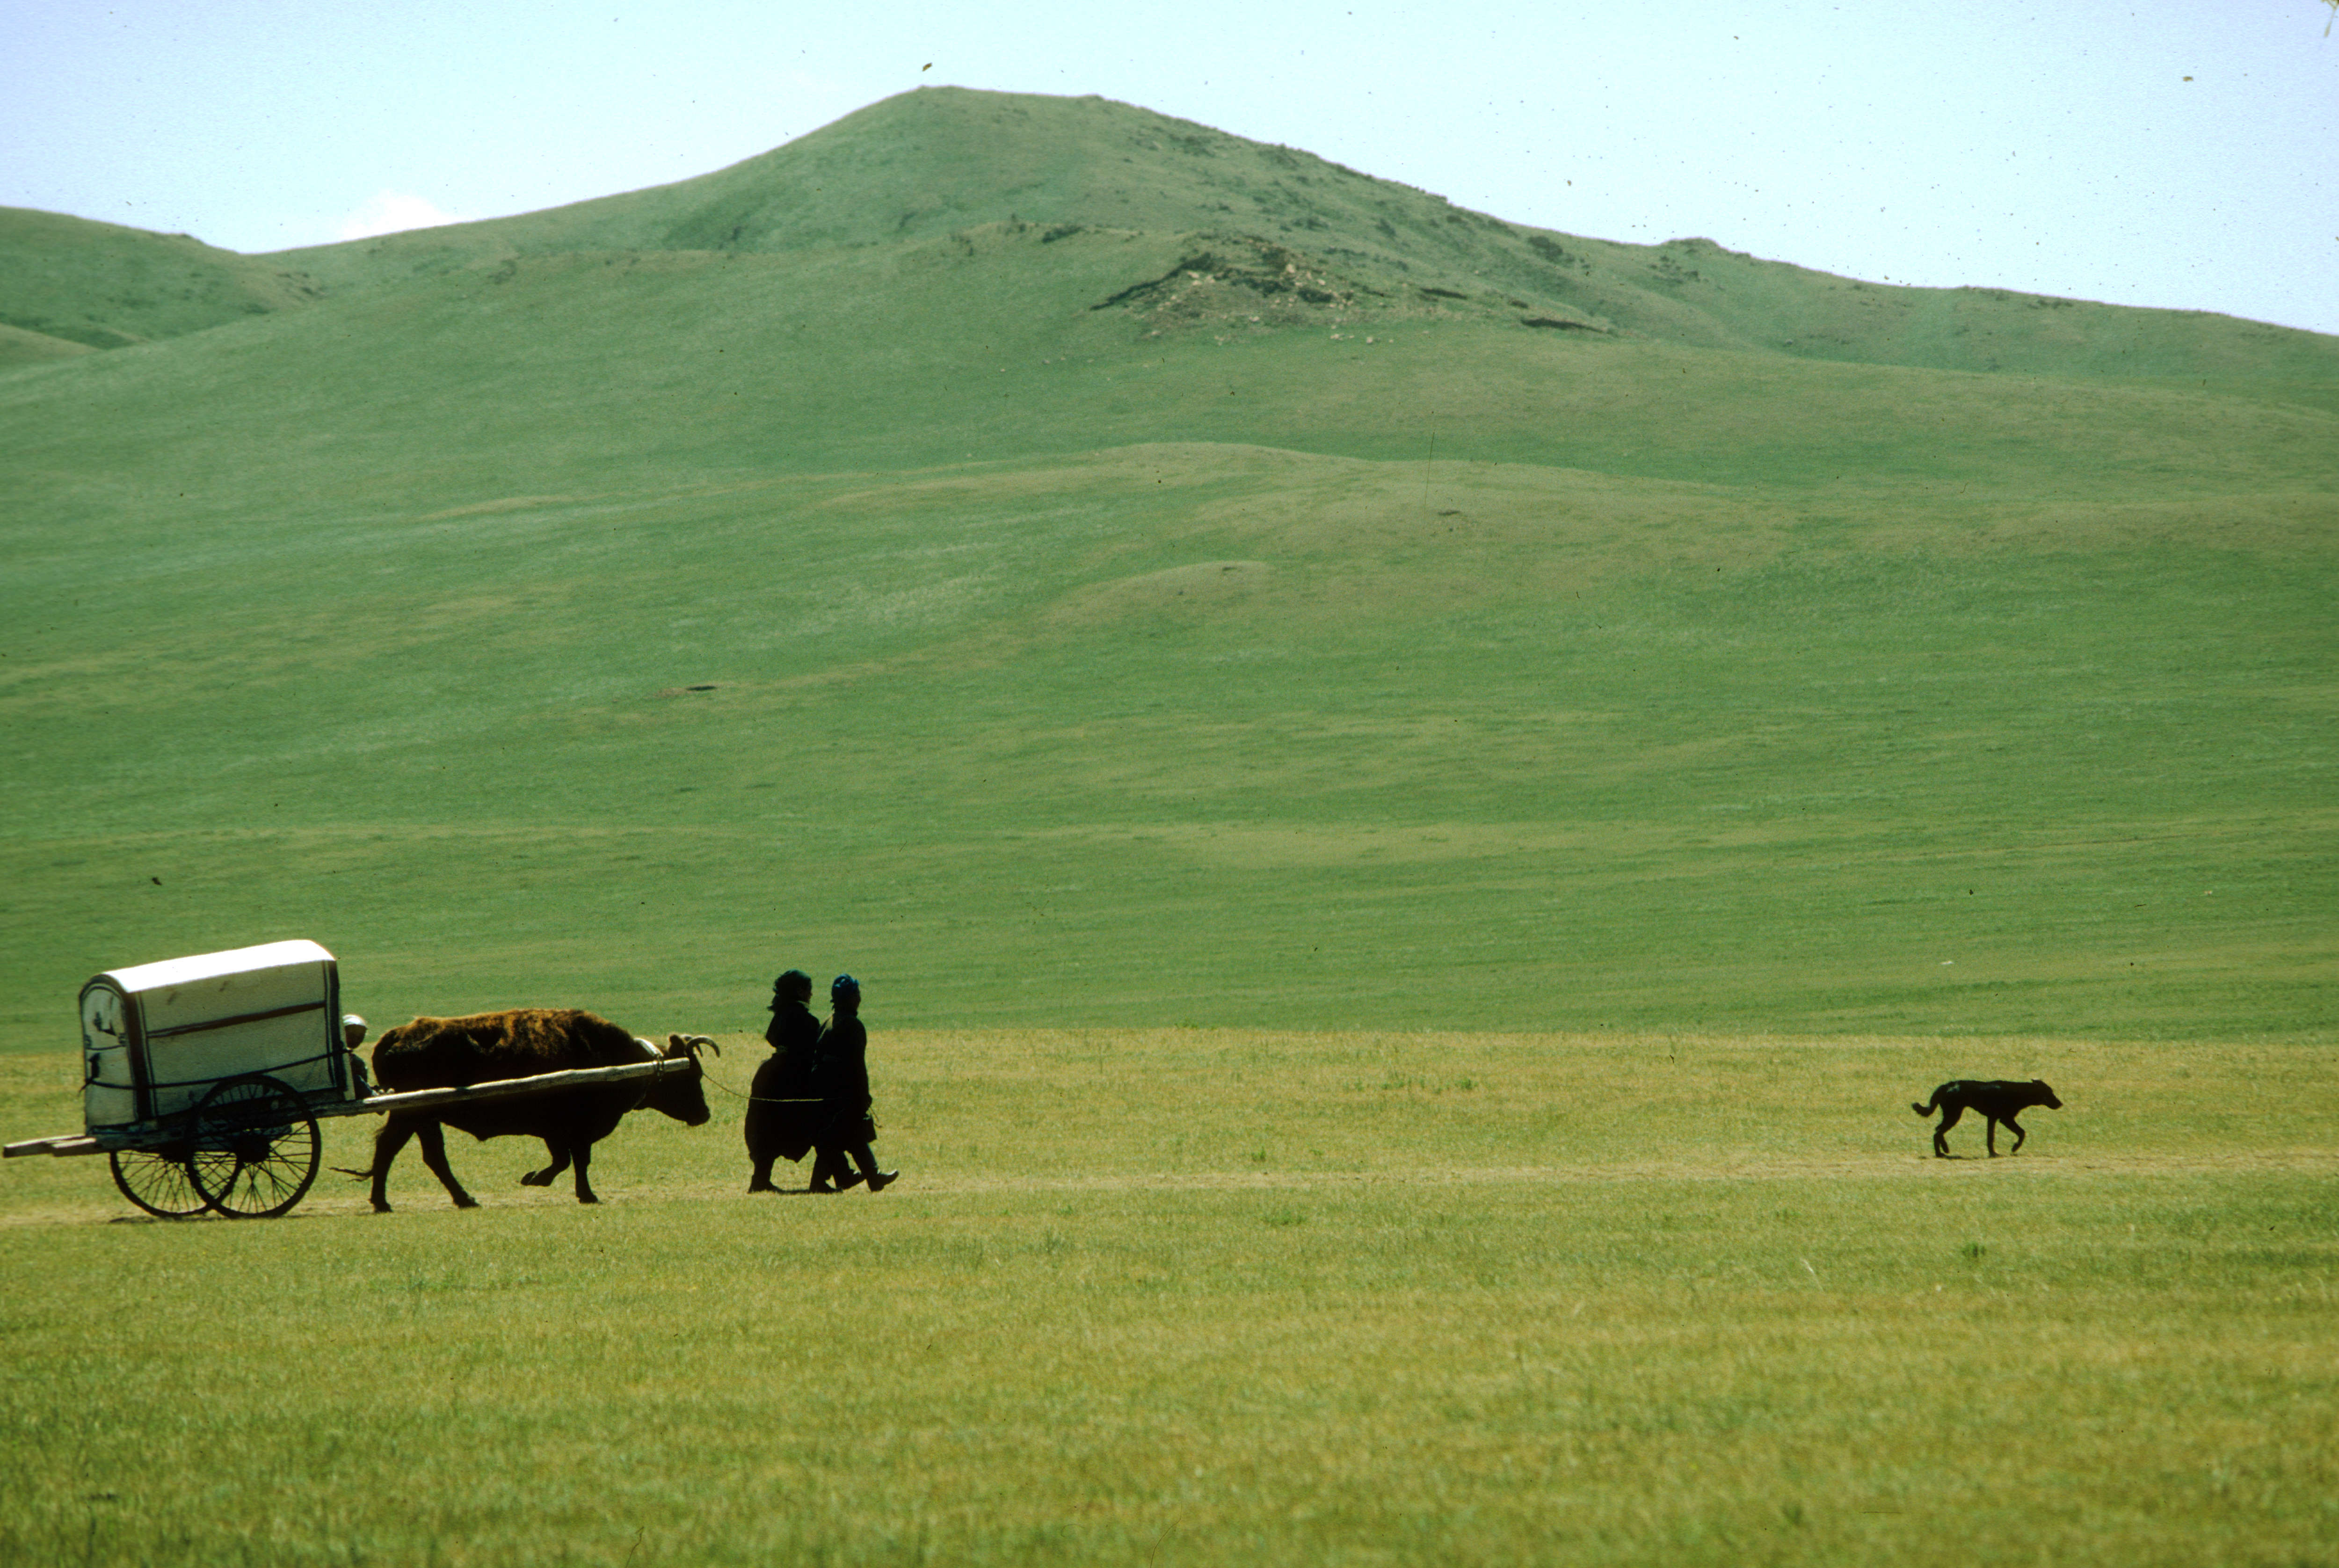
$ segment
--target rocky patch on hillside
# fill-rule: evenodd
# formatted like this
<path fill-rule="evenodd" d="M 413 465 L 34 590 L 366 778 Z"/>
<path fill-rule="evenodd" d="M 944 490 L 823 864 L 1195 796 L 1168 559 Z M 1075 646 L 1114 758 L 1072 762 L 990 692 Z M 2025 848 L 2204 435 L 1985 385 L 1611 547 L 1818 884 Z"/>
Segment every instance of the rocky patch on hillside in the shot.
<path fill-rule="evenodd" d="M 1388 303 L 1390 292 L 1335 270 L 1317 258 L 1253 235 L 1197 234 L 1188 253 L 1166 272 L 1133 284 L 1091 306 L 1094 311 L 1122 310 L 1143 319 L 1153 330 L 1250 325 L 1275 326 L 1310 322 L 1331 314 L 1351 314 L 1360 304 Z"/>
<path fill-rule="evenodd" d="M 1199 233 L 1189 237 L 1181 260 L 1165 272 L 1140 280 L 1091 305 L 1093 311 L 1122 311 L 1139 319 L 1149 335 L 1202 330 L 1221 335 L 1293 326 L 1384 324 L 1401 320 L 1461 316 L 1505 320 L 1532 328 L 1562 328 L 1609 335 L 1611 324 L 1547 298 L 1535 302 L 1486 288 L 1458 289 L 1380 273 L 1362 253 L 1347 252 L 1354 264 L 1342 264 L 1251 233 Z"/>

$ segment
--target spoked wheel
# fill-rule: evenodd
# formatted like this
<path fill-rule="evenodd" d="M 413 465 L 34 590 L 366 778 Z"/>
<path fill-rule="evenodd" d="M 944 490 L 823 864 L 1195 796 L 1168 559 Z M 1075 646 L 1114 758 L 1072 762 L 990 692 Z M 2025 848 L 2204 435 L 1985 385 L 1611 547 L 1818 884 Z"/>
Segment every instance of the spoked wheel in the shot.
<path fill-rule="evenodd" d="M 134 1206 L 157 1218 L 174 1219 L 201 1214 L 211 1205 L 195 1187 L 189 1161 L 192 1145 L 178 1143 L 148 1149 L 121 1149 L 111 1152 L 110 1161 L 113 1181 Z"/>
<path fill-rule="evenodd" d="M 299 1097 L 279 1080 L 263 1075 L 248 1075 L 219 1082 L 196 1108 L 194 1142 L 189 1163 L 193 1186 L 210 1208 L 229 1218 L 268 1218 L 290 1211 L 308 1190 L 319 1169 L 321 1143 L 317 1124 Z"/>

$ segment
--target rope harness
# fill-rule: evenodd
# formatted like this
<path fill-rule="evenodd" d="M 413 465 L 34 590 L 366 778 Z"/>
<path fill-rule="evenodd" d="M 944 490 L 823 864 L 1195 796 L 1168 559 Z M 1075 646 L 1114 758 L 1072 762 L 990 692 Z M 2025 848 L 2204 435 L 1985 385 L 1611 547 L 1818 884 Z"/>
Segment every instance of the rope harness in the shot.
<path fill-rule="evenodd" d="M 702 1060 L 702 1078 L 730 1097 L 748 1102 L 785 1105 L 824 1105 L 832 1102 L 821 1096 L 785 1097 L 765 1096 L 739 1091 L 716 1079 L 706 1070 Z"/>
<path fill-rule="evenodd" d="M 820 1097 L 787 1098 L 755 1095 L 751 1093 L 743 1093 L 714 1079 L 706 1070 L 702 1061 L 702 1079 L 732 1097 L 749 1102 L 787 1105 L 825 1105 L 833 1102 Z M 864 1111 L 872 1126 L 882 1126 L 873 1116 L 873 1111 Z"/>
<path fill-rule="evenodd" d="M 824 1104 L 828 1102 L 822 1097 L 785 1098 L 755 1095 L 736 1090 L 723 1083 L 706 1071 L 702 1063 L 702 1072 L 704 1079 L 724 1092 L 740 1100 L 754 1102 L 778 1104 Z"/>

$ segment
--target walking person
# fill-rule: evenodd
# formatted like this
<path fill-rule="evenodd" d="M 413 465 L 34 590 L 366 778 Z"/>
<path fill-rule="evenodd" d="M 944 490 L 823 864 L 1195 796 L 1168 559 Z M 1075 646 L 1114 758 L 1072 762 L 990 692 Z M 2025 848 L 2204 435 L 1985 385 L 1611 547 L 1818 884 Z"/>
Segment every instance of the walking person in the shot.
<path fill-rule="evenodd" d="M 832 1016 L 819 1036 L 816 1069 L 824 1124 L 822 1159 L 833 1160 L 834 1190 L 844 1190 L 865 1181 L 872 1192 L 881 1191 L 898 1178 L 898 1172 L 879 1170 L 870 1146 L 874 1135 L 865 1057 L 867 1033 L 858 1016 L 861 996 L 859 983 L 849 974 L 839 974 L 831 985 Z M 813 1181 L 814 1190 L 824 1190 L 817 1162 Z M 848 1155 L 857 1171 L 845 1164 Z"/>
<path fill-rule="evenodd" d="M 769 1178 L 775 1160 L 784 1158 L 796 1163 L 817 1142 L 823 1107 L 815 1101 L 814 1076 L 821 1024 L 808 1008 L 814 982 L 807 972 L 792 968 L 775 980 L 770 1021 L 764 1035 L 774 1053 L 757 1069 L 742 1127 L 751 1166 L 750 1193 L 777 1190 Z"/>

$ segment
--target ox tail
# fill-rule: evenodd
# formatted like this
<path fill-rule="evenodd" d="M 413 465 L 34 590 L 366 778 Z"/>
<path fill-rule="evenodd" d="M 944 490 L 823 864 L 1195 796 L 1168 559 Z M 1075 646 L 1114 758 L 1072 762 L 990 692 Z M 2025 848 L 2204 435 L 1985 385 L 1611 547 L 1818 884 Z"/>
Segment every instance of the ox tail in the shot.
<path fill-rule="evenodd" d="M 375 1148 L 375 1156 L 367 1168 L 360 1169 L 330 1165 L 326 1169 L 360 1181 L 370 1181 L 374 1175 L 373 1165 L 379 1161 L 379 1145 L 377 1141 Z"/>
<path fill-rule="evenodd" d="M 360 1169 L 336 1166 L 328 1167 L 327 1169 L 358 1180 L 364 1181 L 370 1181 L 374 1175 L 373 1164 L 378 1162 L 379 1156 L 377 1149 L 376 1160 L 370 1162 L 367 1168 Z"/>

